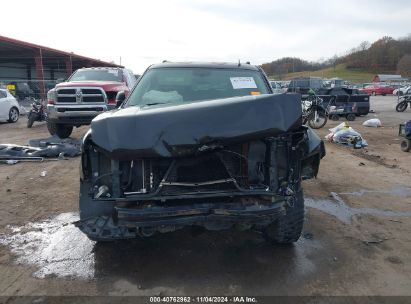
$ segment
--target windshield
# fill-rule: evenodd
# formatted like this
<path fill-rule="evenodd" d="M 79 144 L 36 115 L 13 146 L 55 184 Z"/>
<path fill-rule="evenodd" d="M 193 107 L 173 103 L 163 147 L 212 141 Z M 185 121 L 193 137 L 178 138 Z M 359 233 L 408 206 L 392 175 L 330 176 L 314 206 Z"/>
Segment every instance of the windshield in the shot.
<path fill-rule="evenodd" d="M 139 106 L 161 104 L 175 104 L 184 103 L 241 96 L 265 94 L 270 93 L 261 75 L 258 71 L 239 69 L 188 68 L 156 68 L 146 72 L 134 90 L 129 98 L 126 106 Z"/>
<path fill-rule="evenodd" d="M 119 70 L 117 69 L 92 69 L 88 70 L 84 69 L 82 70 L 80 69 L 75 72 L 68 81 L 109 81 L 122 82 L 122 76 Z"/>

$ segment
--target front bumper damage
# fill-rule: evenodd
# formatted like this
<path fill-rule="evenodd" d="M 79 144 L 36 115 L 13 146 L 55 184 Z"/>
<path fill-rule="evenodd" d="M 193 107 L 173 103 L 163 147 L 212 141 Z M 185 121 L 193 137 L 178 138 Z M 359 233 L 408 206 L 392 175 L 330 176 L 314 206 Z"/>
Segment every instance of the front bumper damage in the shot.
<path fill-rule="evenodd" d="M 91 239 L 104 240 L 123 239 L 141 237 L 148 237 L 157 232 L 163 233 L 177 230 L 187 226 L 201 226 L 209 230 L 217 230 L 228 229 L 235 227 L 241 230 L 263 227 L 274 221 L 285 213 L 286 200 L 282 200 L 274 203 L 262 204 L 254 204 L 245 206 L 241 203 L 222 204 L 210 203 L 204 203 L 192 205 L 187 205 L 163 207 L 158 206 L 138 209 L 115 207 L 113 213 L 109 215 L 87 218 L 79 221 L 74 224 Z"/>

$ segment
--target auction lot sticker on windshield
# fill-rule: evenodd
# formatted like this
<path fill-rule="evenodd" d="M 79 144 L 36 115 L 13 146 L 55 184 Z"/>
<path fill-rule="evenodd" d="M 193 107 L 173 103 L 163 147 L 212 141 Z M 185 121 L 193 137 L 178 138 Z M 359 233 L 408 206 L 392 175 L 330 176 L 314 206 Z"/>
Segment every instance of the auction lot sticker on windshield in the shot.
<path fill-rule="evenodd" d="M 118 70 L 107 70 L 108 73 L 113 74 L 117 76 L 118 76 Z"/>
<path fill-rule="evenodd" d="M 257 86 L 255 82 L 253 77 L 230 77 L 230 80 L 234 89 L 248 89 L 257 88 Z"/>

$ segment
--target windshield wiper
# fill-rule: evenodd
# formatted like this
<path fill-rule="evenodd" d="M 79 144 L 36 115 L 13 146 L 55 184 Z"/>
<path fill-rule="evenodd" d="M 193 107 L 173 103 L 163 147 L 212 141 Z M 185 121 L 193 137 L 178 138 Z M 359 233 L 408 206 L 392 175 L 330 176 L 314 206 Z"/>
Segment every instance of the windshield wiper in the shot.
<path fill-rule="evenodd" d="M 164 102 L 157 102 L 155 103 L 150 103 L 142 105 L 142 107 L 146 106 L 150 106 L 162 104 L 167 104 Z"/>

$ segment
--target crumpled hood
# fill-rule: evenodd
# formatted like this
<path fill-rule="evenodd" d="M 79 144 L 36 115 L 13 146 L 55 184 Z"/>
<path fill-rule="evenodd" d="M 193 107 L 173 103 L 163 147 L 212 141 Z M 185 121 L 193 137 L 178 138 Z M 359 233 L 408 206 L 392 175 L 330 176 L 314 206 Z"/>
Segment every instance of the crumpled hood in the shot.
<path fill-rule="evenodd" d="M 301 103 L 299 94 L 278 94 L 270 95 L 250 96 L 213 100 L 173 106 L 131 107 L 105 113 L 98 116 L 91 122 L 91 138 L 94 143 L 110 154 L 110 157 L 126 159 L 187 156 L 219 146 L 225 146 L 276 135 L 285 132 L 297 129 L 301 126 Z"/>

